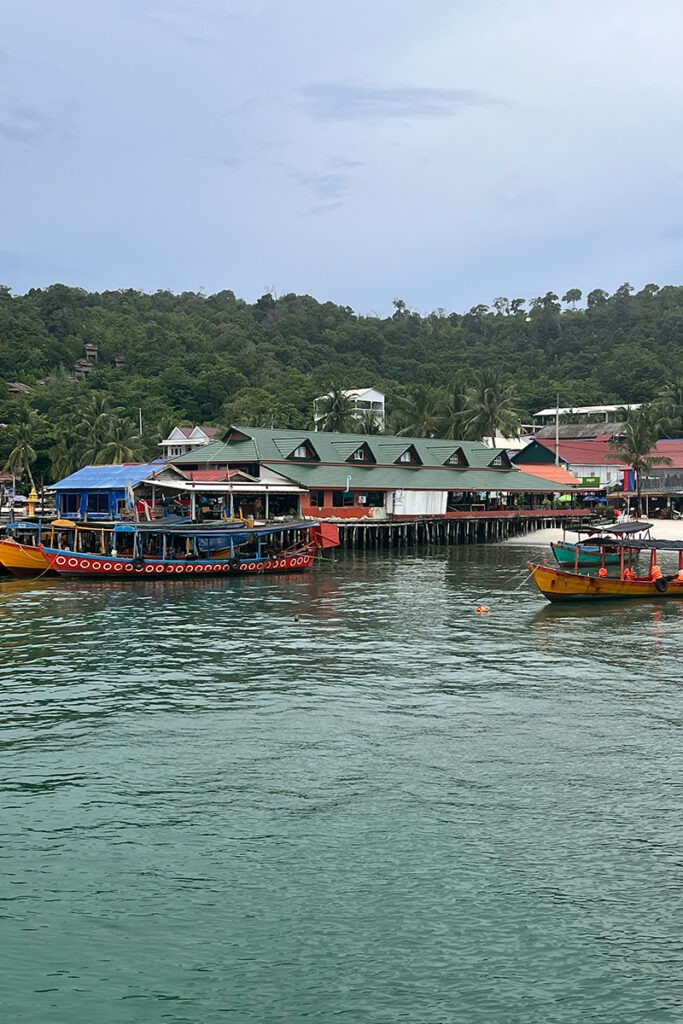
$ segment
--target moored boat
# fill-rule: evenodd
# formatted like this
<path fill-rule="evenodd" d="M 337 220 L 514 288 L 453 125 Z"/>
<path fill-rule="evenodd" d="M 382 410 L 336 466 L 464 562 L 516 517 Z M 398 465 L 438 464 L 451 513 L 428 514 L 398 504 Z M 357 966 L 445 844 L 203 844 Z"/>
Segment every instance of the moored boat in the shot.
<path fill-rule="evenodd" d="M 66 520 L 57 520 L 45 525 L 40 521 L 35 522 L 29 521 L 7 524 L 5 537 L 0 538 L 0 564 L 11 574 L 18 577 L 25 577 L 53 573 L 50 563 L 40 545 L 44 537 L 49 539 L 51 546 L 56 543 L 65 544 L 73 540 L 75 524 Z"/>
<path fill-rule="evenodd" d="M 551 602 L 576 601 L 589 599 L 640 598 L 683 598 L 683 541 L 672 541 L 645 539 L 624 539 L 618 543 L 620 568 L 619 577 L 609 577 L 604 562 L 597 576 L 568 571 L 544 565 L 529 563 L 529 568 L 533 579 L 542 594 Z M 658 563 L 658 551 L 674 552 L 678 553 L 678 572 L 665 574 Z M 632 568 L 634 553 L 643 550 L 651 552 L 647 574 L 636 576 Z M 610 538 L 602 541 L 603 549 L 607 549 L 615 542 Z"/>
<path fill-rule="evenodd" d="M 318 549 L 339 545 L 338 528 L 332 524 L 304 521 L 250 527 L 243 523 L 188 524 L 161 528 L 153 524 L 119 525 L 110 530 L 92 530 L 102 535 L 99 552 L 41 547 L 51 568 L 61 575 L 95 578 L 194 578 L 212 575 L 243 575 L 251 573 L 299 572 L 311 569 Z M 297 540 L 285 549 L 277 547 L 277 541 L 288 534 L 296 534 Z"/>
<path fill-rule="evenodd" d="M 613 542 L 626 537 L 641 536 L 645 538 L 649 537 L 652 524 L 644 521 L 636 521 L 616 524 L 609 524 L 572 530 L 564 530 L 562 541 L 551 542 L 550 547 L 557 562 L 562 566 L 574 566 L 575 568 L 589 566 L 600 566 L 604 564 L 618 564 L 620 560 L 619 548 Z M 578 541 L 567 541 L 567 533 L 577 533 Z M 605 548 L 601 546 L 601 541 L 608 541 L 612 538 L 613 546 Z M 637 560 L 638 552 L 633 552 L 632 561 Z"/>

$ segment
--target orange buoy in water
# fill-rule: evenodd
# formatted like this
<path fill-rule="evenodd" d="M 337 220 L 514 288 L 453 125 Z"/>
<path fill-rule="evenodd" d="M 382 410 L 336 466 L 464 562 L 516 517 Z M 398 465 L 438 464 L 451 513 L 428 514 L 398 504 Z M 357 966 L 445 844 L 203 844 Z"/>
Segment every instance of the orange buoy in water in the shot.
<path fill-rule="evenodd" d="M 478 605 L 476 608 L 476 612 L 481 614 L 485 614 L 486 613 L 490 610 L 488 606 L 484 605 Z"/>

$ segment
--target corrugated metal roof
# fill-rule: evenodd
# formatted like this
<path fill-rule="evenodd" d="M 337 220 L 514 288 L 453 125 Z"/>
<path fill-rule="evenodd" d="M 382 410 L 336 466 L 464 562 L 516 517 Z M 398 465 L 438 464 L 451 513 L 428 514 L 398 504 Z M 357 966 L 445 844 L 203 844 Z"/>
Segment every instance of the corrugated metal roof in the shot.
<path fill-rule="evenodd" d="M 536 464 L 520 465 L 519 468 L 525 473 L 533 475 L 537 478 L 546 479 L 552 483 L 570 486 L 580 485 L 581 481 L 574 476 L 561 466 L 556 466 L 551 463 Z"/>
<path fill-rule="evenodd" d="M 152 463 L 92 466 L 84 467 L 67 477 L 52 485 L 50 490 L 92 490 L 125 489 L 128 484 L 134 485 L 147 478 L 157 471 L 165 466 L 164 462 L 157 461 Z"/>

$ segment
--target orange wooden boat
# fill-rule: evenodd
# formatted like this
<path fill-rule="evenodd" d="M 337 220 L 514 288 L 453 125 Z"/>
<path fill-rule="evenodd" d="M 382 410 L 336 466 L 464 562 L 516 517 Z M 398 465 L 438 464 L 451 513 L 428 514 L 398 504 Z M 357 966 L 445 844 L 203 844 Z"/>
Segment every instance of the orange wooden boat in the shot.
<path fill-rule="evenodd" d="M 0 542 L 0 562 L 12 575 L 20 577 L 37 575 L 43 572 L 52 572 L 49 562 L 39 547 L 31 545 L 20 543 L 12 538 L 2 538 Z"/>
<path fill-rule="evenodd" d="M 560 602 L 602 599 L 646 598 L 658 600 L 664 598 L 683 598 L 683 541 L 625 540 L 619 543 L 620 569 L 618 577 L 610 577 L 605 567 L 606 552 L 615 545 L 614 539 L 605 539 L 602 543 L 605 554 L 599 576 L 583 575 L 576 570 L 572 572 L 533 563 L 528 564 L 532 576 L 541 593 L 551 602 Z M 678 572 L 664 574 L 658 564 L 658 550 L 678 552 Z M 631 567 L 634 551 L 649 550 L 650 554 L 649 568 L 646 575 L 636 576 Z"/>

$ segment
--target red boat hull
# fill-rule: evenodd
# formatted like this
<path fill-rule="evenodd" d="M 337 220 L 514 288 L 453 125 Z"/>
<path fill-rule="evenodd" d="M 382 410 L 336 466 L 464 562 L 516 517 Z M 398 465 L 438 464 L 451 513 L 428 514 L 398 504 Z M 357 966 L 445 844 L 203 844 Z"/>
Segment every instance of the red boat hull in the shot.
<path fill-rule="evenodd" d="M 133 564 L 133 558 L 116 558 L 43 548 L 44 554 L 52 569 L 61 575 L 94 578 L 138 579 L 143 578 L 194 578 L 227 575 L 240 577 L 249 574 L 262 573 L 290 573 L 310 570 L 314 563 L 316 548 L 313 544 L 296 552 L 285 553 L 277 557 L 248 560 L 243 558 L 236 567 L 227 560 L 201 559 L 182 561 L 163 561 L 159 559 L 145 560 L 143 564 Z"/>

